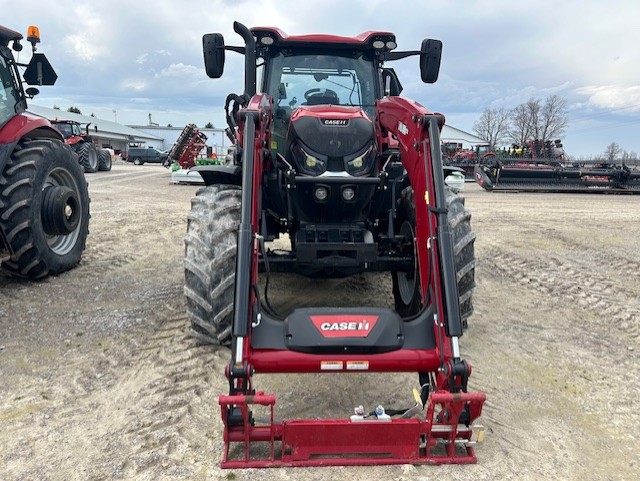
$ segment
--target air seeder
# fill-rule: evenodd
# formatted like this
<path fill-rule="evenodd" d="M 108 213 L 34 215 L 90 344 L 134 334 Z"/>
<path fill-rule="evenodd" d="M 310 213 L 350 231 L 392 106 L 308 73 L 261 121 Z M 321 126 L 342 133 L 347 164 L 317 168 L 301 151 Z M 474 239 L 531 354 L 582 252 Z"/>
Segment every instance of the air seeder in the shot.
<path fill-rule="evenodd" d="M 227 97 L 226 108 L 230 136 L 237 146 L 233 164 L 195 167 L 206 183 L 193 200 L 187 224 L 185 266 L 187 310 L 194 334 L 201 340 L 231 346 L 231 359 L 226 370 L 230 392 L 219 397 L 224 430 L 223 468 L 414 463 L 475 463 L 474 445 L 484 432 L 473 424 L 480 415 L 486 395 L 466 391 L 472 367 L 460 356 L 459 341 L 472 309 L 475 264 L 473 235 L 463 197 L 444 181 L 452 170 L 442 166 L 439 133 L 445 118 L 399 96 L 402 86 L 393 69 L 384 67 L 385 62 L 419 55 L 422 81 L 431 84 L 438 79 L 442 42 L 425 39 L 419 51 L 395 52 L 395 36 L 388 32 L 367 32 L 355 37 L 324 35 L 289 36 L 276 28 L 248 28 L 236 22 L 233 29 L 243 38 L 245 46 L 225 46 L 222 34 L 207 34 L 203 38 L 206 73 L 213 78 L 222 77 L 226 50 L 245 54 L 245 93 Z M 392 412 L 360 410 L 341 419 L 274 420 L 275 397 L 256 390 L 253 376 L 257 373 L 328 373 L 362 371 L 374 372 L 417 372 L 416 406 Z M 370 271 L 390 272 L 396 309 L 369 307 L 306 307 L 279 316 L 260 287 L 260 279 L 275 272 L 295 273 L 314 278 L 342 277 Z M 266 248 L 269 242 L 284 234 L 289 236 L 292 248 L 284 253 Z M 268 420 L 260 422 L 252 412 L 257 404 L 270 413 Z"/>

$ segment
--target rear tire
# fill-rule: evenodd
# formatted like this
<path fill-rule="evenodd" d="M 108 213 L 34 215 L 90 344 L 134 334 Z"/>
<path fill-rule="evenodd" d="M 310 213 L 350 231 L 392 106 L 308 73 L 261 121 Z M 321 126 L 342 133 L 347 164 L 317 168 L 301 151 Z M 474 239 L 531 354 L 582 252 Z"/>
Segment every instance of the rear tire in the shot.
<path fill-rule="evenodd" d="M 475 289 L 475 260 L 474 247 L 475 235 L 472 231 L 470 223 L 471 213 L 464 208 L 464 197 L 446 189 L 446 200 L 448 211 L 448 221 L 452 234 L 454 246 L 454 256 L 460 307 L 460 312 L 463 328 L 467 327 L 468 319 L 473 312 L 472 296 Z M 395 310 L 404 317 L 410 317 L 419 313 L 422 307 L 419 276 L 416 262 L 413 274 L 400 272 L 392 274 Z M 409 237 L 414 237 L 416 217 L 415 212 L 415 196 L 412 187 L 407 187 L 402 193 L 397 212 L 397 230 Z"/>
<path fill-rule="evenodd" d="M 1 267 L 17 278 L 40 279 L 50 275 L 57 275 L 75 266 L 80 261 L 88 233 L 89 219 L 89 198 L 87 184 L 81 167 L 71 149 L 58 140 L 42 140 L 22 141 L 17 145 L 0 177 L 0 227 L 5 233 L 13 254 Z"/>
<path fill-rule="evenodd" d="M 98 171 L 110 171 L 112 167 L 112 161 L 110 151 L 103 149 L 99 151 L 98 166 Z"/>
<path fill-rule="evenodd" d="M 229 345 L 231 340 L 235 282 L 235 270 L 237 246 L 236 233 L 240 221 L 241 205 L 241 191 L 239 187 L 227 185 L 215 185 L 201 188 L 192 200 L 185 240 L 185 285 L 184 289 L 187 305 L 187 315 L 190 321 L 193 335 L 201 342 L 214 344 Z"/>
<path fill-rule="evenodd" d="M 98 152 L 96 148 L 91 142 L 85 142 L 78 148 L 77 152 L 79 157 L 79 162 L 83 167 L 85 173 L 93 173 L 97 172 L 98 168 Z"/>

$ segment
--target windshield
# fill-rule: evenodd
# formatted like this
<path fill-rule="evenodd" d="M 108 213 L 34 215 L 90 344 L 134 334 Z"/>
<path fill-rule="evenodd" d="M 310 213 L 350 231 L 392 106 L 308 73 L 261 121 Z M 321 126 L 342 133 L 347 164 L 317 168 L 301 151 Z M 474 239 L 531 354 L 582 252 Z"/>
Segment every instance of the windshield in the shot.
<path fill-rule="evenodd" d="M 317 51 L 306 51 L 283 49 L 269 59 L 266 83 L 264 91 L 272 97 L 274 102 L 274 115 L 276 119 L 273 132 L 278 142 L 277 150 L 281 150 L 291 113 L 300 106 L 325 104 L 361 107 L 372 120 L 374 116 L 378 75 L 373 61 L 366 52 L 354 51 L 334 51 L 330 54 L 317 53 Z"/>
<path fill-rule="evenodd" d="M 2 83 L 2 87 L 0 89 L 0 125 L 4 125 L 16 112 L 16 105 L 20 100 L 20 92 L 16 89 L 12 70 L 10 65 L 6 58 L 2 55 L 0 55 L 0 79 Z"/>
<path fill-rule="evenodd" d="M 360 106 L 372 117 L 375 103 L 375 81 L 377 74 L 371 59 L 364 58 L 363 52 L 350 52 L 343 56 L 335 54 L 330 55 L 293 52 L 284 50 L 270 60 L 267 93 L 273 97 L 275 107 L 295 108 L 301 105 L 310 105 L 324 103 L 349 106 Z"/>

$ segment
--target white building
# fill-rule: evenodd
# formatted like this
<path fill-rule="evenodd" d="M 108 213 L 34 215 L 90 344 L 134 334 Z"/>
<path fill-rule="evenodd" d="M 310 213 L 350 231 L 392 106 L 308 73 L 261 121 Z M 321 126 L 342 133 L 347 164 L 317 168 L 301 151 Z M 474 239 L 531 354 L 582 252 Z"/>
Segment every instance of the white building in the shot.
<path fill-rule="evenodd" d="M 487 143 L 485 140 L 473 134 L 464 131 L 449 125 L 445 124 L 441 132 L 441 142 L 452 142 L 461 143 L 463 149 L 473 149 L 478 144 L 483 144 Z"/>
<path fill-rule="evenodd" d="M 114 122 L 91 116 L 83 115 L 61 110 L 38 106 L 29 103 L 27 111 L 36 115 L 52 120 L 69 120 L 79 122 L 83 127 L 89 123 L 89 134 L 96 140 L 100 147 L 105 148 L 112 148 L 117 152 L 122 151 L 126 151 L 130 144 L 145 145 L 158 148 L 163 149 L 164 142 L 163 138 Z"/>

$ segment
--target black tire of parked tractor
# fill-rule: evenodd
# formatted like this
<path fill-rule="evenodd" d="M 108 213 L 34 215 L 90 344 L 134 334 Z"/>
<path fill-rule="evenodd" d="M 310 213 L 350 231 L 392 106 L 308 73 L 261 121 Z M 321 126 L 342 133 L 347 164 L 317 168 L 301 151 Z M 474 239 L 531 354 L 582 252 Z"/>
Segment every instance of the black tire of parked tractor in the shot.
<path fill-rule="evenodd" d="M 95 145 L 89 142 L 84 142 L 77 150 L 80 165 L 84 168 L 84 173 L 94 173 L 98 171 L 99 155 Z"/>
<path fill-rule="evenodd" d="M 99 150 L 98 167 L 98 171 L 110 171 L 112 167 L 112 162 L 111 155 L 109 151 L 104 149 Z"/>
<path fill-rule="evenodd" d="M 238 186 L 224 185 L 215 185 L 201 188 L 192 199 L 185 240 L 185 285 L 184 290 L 187 306 L 187 315 L 190 321 L 192 334 L 201 342 L 222 345 L 229 345 L 231 340 L 235 282 L 235 271 L 237 244 L 236 236 L 241 213 L 241 191 Z"/>
<path fill-rule="evenodd" d="M 475 253 L 474 248 L 475 236 L 470 225 L 471 215 L 464 205 L 464 196 L 446 189 L 446 200 L 448 211 L 448 220 L 453 239 L 455 264 L 457 279 L 461 318 L 464 329 L 468 324 L 468 319 L 473 312 L 472 296 L 475 289 Z M 419 286 L 419 274 L 394 273 L 392 277 L 393 283 L 393 291 L 396 311 L 404 317 L 410 317 L 416 315 L 422 308 L 421 296 Z M 415 229 L 415 197 L 412 187 L 407 187 L 402 193 L 397 212 L 397 228 L 402 230 L 405 234 L 413 236 Z"/>
<path fill-rule="evenodd" d="M 13 253 L 12 257 L 1 265 L 2 269 L 16 277 L 36 280 L 51 275 L 57 275 L 76 266 L 80 261 L 88 233 L 90 213 L 88 188 L 82 169 L 70 147 L 57 140 L 43 139 L 19 142 L 0 177 L 0 223 L 5 232 Z"/>

